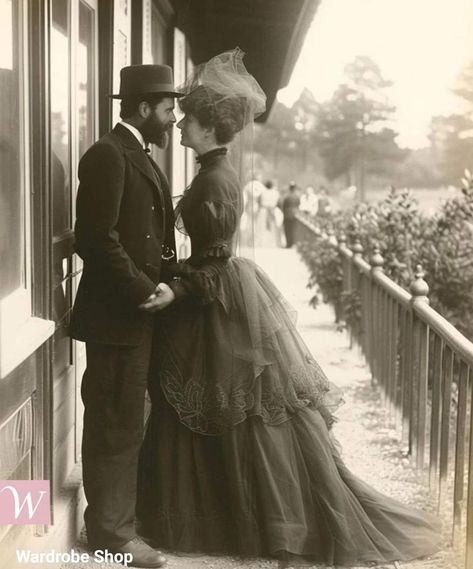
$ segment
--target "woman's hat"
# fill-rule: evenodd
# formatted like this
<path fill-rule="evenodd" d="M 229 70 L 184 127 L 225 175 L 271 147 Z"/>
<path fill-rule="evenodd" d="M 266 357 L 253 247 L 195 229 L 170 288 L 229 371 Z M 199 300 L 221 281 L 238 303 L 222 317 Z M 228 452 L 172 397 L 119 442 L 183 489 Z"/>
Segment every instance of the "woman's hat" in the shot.
<path fill-rule="evenodd" d="M 122 99 L 129 96 L 156 94 L 160 94 L 172 97 L 181 97 L 185 93 L 176 92 L 173 83 L 173 73 L 172 68 L 166 65 L 158 65 L 147 64 L 143 65 L 134 65 L 123 67 L 120 72 L 120 85 L 119 94 L 112 94 L 108 96 L 117 99 Z"/>

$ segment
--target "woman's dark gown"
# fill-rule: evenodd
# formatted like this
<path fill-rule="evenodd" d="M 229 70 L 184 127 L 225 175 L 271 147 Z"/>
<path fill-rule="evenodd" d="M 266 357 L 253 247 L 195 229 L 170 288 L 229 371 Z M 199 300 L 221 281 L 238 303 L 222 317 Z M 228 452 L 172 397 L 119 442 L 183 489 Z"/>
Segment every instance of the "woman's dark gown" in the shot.
<path fill-rule="evenodd" d="M 200 157 L 201 169 L 179 204 L 179 213 L 193 245 L 191 259 L 175 266 L 176 301 L 159 315 L 149 389 L 153 404 L 140 459 L 137 512 L 142 534 L 158 547 L 175 551 L 283 558 L 332 565 L 352 565 L 410 559 L 431 554 L 440 549 L 437 520 L 379 493 L 350 473 L 343 463 L 331 436 L 332 411 L 341 397 L 314 360 L 296 331 L 289 307 L 266 275 L 252 261 L 231 256 L 231 243 L 242 209 L 237 177 L 222 149 Z"/>

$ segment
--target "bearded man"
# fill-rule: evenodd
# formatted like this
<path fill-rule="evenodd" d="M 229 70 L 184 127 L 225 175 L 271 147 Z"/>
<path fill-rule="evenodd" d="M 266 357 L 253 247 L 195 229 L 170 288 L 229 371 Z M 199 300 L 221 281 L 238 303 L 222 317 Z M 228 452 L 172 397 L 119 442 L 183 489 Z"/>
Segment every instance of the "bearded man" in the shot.
<path fill-rule="evenodd" d="M 144 405 L 153 331 L 153 312 L 164 307 L 174 299 L 174 293 L 166 283 L 166 265 L 175 261 L 174 218 L 171 197 L 166 177 L 149 155 L 149 143 L 165 147 L 169 131 L 175 122 L 174 99 L 182 95 L 174 91 L 171 67 L 162 65 L 133 65 L 121 69 L 120 93 L 111 97 L 121 99 L 121 122 L 87 151 L 80 161 L 75 231 L 76 251 L 85 263 L 72 315 L 71 332 L 73 338 L 86 342 L 87 364 L 81 388 L 85 410 L 82 450 L 84 488 L 88 504 L 84 515 L 90 548 L 134 555 L 132 565 L 138 567 L 161 567 L 166 561 L 163 555 L 150 547 L 137 537 L 135 526 L 137 467 L 144 426 Z"/>

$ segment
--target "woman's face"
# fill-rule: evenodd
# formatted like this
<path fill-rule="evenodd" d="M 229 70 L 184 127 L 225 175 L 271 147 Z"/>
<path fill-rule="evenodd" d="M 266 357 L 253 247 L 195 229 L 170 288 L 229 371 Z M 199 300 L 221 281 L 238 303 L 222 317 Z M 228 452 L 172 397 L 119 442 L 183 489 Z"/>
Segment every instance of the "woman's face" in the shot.
<path fill-rule="evenodd" d="M 200 153 L 205 150 L 209 142 L 209 138 L 212 134 L 211 129 L 202 127 L 194 115 L 186 113 L 181 121 L 176 125 L 181 131 L 181 145 L 191 148 L 198 153 Z"/>

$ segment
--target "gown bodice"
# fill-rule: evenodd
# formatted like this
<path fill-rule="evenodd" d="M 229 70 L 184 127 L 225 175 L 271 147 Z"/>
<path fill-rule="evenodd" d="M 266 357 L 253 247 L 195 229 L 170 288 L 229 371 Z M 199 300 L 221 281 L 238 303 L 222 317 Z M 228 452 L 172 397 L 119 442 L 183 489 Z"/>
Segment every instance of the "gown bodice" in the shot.
<path fill-rule="evenodd" d="M 227 258 L 231 256 L 233 252 L 232 242 L 242 213 L 242 202 L 240 186 L 237 175 L 226 155 L 227 148 L 217 148 L 199 157 L 200 170 L 180 201 L 177 208 L 177 226 L 190 236 L 192 251 L 191 263 L 195 265 L 209 257 Z"/>

